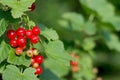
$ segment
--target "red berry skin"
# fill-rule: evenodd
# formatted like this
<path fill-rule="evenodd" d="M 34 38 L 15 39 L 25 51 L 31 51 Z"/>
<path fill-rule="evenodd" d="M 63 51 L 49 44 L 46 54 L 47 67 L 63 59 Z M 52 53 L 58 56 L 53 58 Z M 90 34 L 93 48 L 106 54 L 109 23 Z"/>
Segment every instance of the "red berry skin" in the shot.
<path fill-rule="evenodd" d="M 19 37 L 24 36 L 26 31 L 25 30 L 24 28 L 18 28 L 16 31 L 17 36 Z"/>
<path fill-rule="evenodd" d="M 71 66 L 78 66 L 78 62 L 74 61 L 71 60 L 70 63 Z"/>
<path fill-rule="evenodd" d="M 31 37 L 32 39 L 32 30 L 26 30 L 26 38 L 30 39 Z"/>
<path fill-rule="evenodd" d="M 20 48 L 24 49 L 23 50 L 26 48 L 26 45 Z"/>
<path fill-rule="evenodd" d="M 31 7 L 28 8 L 32 11 L 34 11 L 36 7 L 35 3 L 32 3 Z"/>
<path fill-rule="evenodd" d="M 39 41 L 39 37 L 37 36 L 32 36 L 31 41 L 30 39 L 31 43 L 35 44 Z"/>
<path fill-rule="evenodd" d="M 13 39 L 11 40 L 10 41 L 10 45 L 15 48 L 15 47 L 19 46 L 17 44 L 17 40 Z"/>
<path fill-rule="evenodd" d="M 31 64 L 32 66 L 35 62 L 35 60 L 34 56 L 31 60 Z"/>
<path fill-rule="evenodd" d="M 36 70 L 35 74 L 38 75 L 40 75 L 42 72 L 42 67 L 37 67 Z"/>
<path fill-rule="evenodd" d="M 11 29 L 12 30 L 8 30 L 7 32 L 7 36 L 10 40 L 15 38 L 16 36 L 16 35 L 15 31 Z"/>
<path fill-rule="evenodd" d="M 35 35 L 39 35 L 40 33 L 40 28 L 38 26 L 34 26 L 32 30 L 33 34 Z"/>
<path fill-rule="evenodd" d="M 43 56 L 38 55 L 36 56 L 35 57 L 35 62 L 39 64 L 42 64 L 43 60 Z"/>
<path fill-rule="evenodd" d="M 15 49 L 17 50 L 15 51 L 16 53 L 16 55 L 21 55 L 23 51 L 23 49 L 19 47 Z"/>
<path fill-rule="evenodd" d="M 17 40 L 18 46 L 24 48 L 22 47 L 26 46 L 26 39 L 23 37 L 19 37 Z"/>

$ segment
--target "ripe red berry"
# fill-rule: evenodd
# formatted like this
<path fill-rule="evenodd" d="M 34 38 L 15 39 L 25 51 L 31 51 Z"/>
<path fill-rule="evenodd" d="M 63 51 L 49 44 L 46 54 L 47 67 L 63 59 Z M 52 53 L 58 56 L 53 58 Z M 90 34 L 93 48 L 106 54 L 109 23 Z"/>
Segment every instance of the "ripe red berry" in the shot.
<path fill-rule="evenodd" d="M 15 51 L 16 53 L 16 55 L 21 55 L 23 51 L 23 49 L 19 47 L 15 49 L 17 50 Z"/>
<path fill-rule="evenodd" d="M 11 40 L 10 41 L 10 45 L 15 48 L 16 46 L 17 48 L 17 40 L 13 39 Z"/>
<path fill-rule="evenodd" d="M 40 67 L 39 66 L 39 64 L 37 63 L 35 63 L 31 66 L 34 68 Z"/>
<path fill-rule="evenodd" d="M 7 36 L 9 39 L 13 39 L 17 36 L 16 35 L 15 31 L 11 29 L 12 30 L 8 30 L 7 32 Z"/>
<path fill-rule="evenodd" d="M 23 50 L 26 48 L 26 45 L 20 48 L 24 49 Z"/>
<path fill-rule="evenodd" d="M 26 38 L 30 39 L 31 37 L 32 39 L 32 30 L 26 30 Z"/>
<path fill-rule="evenodd" d="M 71 66 L 78 66 L 78 62 L 74 61 L 71 60 L 70 63 Z"/>
<path fill-rule="evenodd" d="M 35 57 L 35 62 L 39 64 L 42 64 L 43 60 L 43 56 L 38 55 L 36 56 Z"/>
<path fill-rule="evenodd" d="M 32 11 L 35 10 L 36 6 L 35 7 L 35 3 L 32 3 L 31 7 L 28 8 Z"/>
<path fill-rule="evenodd" d="M 20 37 L 25 35 L 25 29 L 23 28 L 18 28 L 16 31 L 17 36 Z"/>
<path fill-rule="evenodd" d="M 39 35 L 40 33 L 40 28 L 38 26 L 34 26 L 32 30 L 33 34 L 35 35 Z"/>
<path fill-rule="evenodd" d="M 37 36 L 32 36 L 31 41 L 30 39 L 31 43 L 35 44 L 39 41 L 39 37 Z"/>
<path fill-rule="evenodd" d="M 33 57 L 33 51 L 34 50 L 30 49 L 28 51 L 27 49 L 26 55 L 29 57 Z"/>
<path fill-rule="evenodd" d="M 23 47 L 26 46 L 26 41 L 24 37 L 19 37 L 17 40 L 18 45 L 19 47 Z"/>
<path fill-rule="evenodd" d="M 37 67 L 36 70 L 35 74 L 38 75 L 40 75 L 42 72 L 42 67 Z"/>

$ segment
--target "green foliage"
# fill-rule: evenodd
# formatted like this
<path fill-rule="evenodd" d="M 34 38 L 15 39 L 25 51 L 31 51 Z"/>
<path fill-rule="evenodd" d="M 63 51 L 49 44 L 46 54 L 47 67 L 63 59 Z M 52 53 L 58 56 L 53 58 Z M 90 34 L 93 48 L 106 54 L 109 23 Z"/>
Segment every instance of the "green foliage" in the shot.
<path fill-rule="evenodd" d="M 114 34 L 107 32 L 103 32 L 103 36 L 107 45 L 111 50 L 115 50 L 120 52 L 119 46 L 120 48 L 120 42 L 118 36 Z"/>
<path fill-rule="evenodd" d="M 1 64 L 0 67 L 0 73 L 1 75 L 4 71 L 6 67 L 7 63 L 6 63 L 3 61 L 4 62 L 0 63 Z"/>
<path fill-rule="evenodd" d="M 83 78 L 87 80 L 93 80 L 94 76 L 93 72 L 91 71 L 92 69 L 92 60 L 90 56 L 85 54 L 80 54 L 81 58 L 79 64 L 80 62 L 80 66 L 81 70 L 77 73 L 73 74 L 73 77 L 77 79 L 82 79 Z M 85 63 L 84 64 L 84 62 L 85 62 Z"/>
<path fill-rule="evenodd" d="M 59 21 L 59 23 L 61 26 L 66 28 L 70 30 L 79 31 L 80 32 L 81 31 L 87 34 L 88 35 L 94 35 L 96 32 L 96 28 L 95 23 L 94 23 L 90 21 L 86 21 L 85 23 L 85 20 L 82 15 L 74 12 L 69 12 L 71 13 L 67 13 L 63 14 L 62 18 L 63 16 L 63 19 Z"/>
<path fill-rule="evenodd" d="M 60 23 L 63 27 L 65 27 L 69 29 L 80 31 L 83 30 L 84 26 L 84 19 L 82 15 L 75 13 L 66 13 L 62 16 L 64 20 L 61 20 Z"/>
<path fill-rule="evenodd" d="M 0 32 L 0 36 L 3 35 L 6 30 L 7 26 L 7 24 L 5 20 L 4 19 L 0 19 L 0 29 L 1 27 Z"/>
<path fill-rule="evenodd" d="M 114 16 L 115 12 L 114 14 L 114 6 L 111 4 L 106 1 L 108 0 L 98 0 L 100 1 L 92 0 L 80 0 L 81 3 L 86 7 L 96 12 L 98 15 L 99 16 L 102 18 L 108 18 Z M 101 5 L 102 5 L 102 6 L 101 7 Z"/>
<path fill-rule="evenodd" d="M 60 60 L 58 64 L 58 60 L 50 59 L 46 59 L 44 62 L 44 66 L 48 69 L 54 74 L 59 77 L 61 77 L 69 73 L 70 67 L 67 67 L 65 66 L 66 64 L 61 65 L 60 62 L 61 64 Z M 54 66 L 53 64 L 54 62 Z M 59 69 L 58 67 L 59 65 Z M 63 70 L 64 70 L 64 71 L 63 72 Z"/>
<path fill-rule="evenodd" d="M 24 51 L 23 55 L 19 56 L 16 56 L 15 51 L 14 49 L 11 49 L 9 53 L 8 60 L 7 59 L 8 63 L 9 63 L 17 65 L 23 65 L 29 67 L 31 61 L 29 60 L 31 59 L 27 57 Z"/>
<path fill-rule="evenodd" d="M 35 44 L 32 45 L 28 43 L 27 45 L 30 45 L 24 50 L 23 55 L 19 56 L 15 55 L 15 50 L 10 47 L 5 35 L 5 31 L 11 28 L 16 29 L 16 27 L 20 26 L 21 25 L 27 29 L 32 27 L 32 26 L 36 24 L 31 20 L 30 20 L 25 12 L 30 10 L 27 8 L 30 7 L 33 2 L 35 2 L 35 0 L 0 0 L 0 55 L 0 74 L 3 74 L 3 80 L 38 80 L 38 78 L 41 80 L 92 80 L 96 80 L 96 75 L 93 71 L 93 58 L 99 61 L 104 62 L 109 62 L 109 64 L 114 65 L 114 66 L 119 65 L 119 57 L 120 48 L 119 50 L 120 44 L 119 36 L 120 26 L 120 17 L 117 13 L 116 6 L 109 2 L 114 0 L 79 0 L 50 0 L 46 2 L 45 0 L 41 0 L 36 2 L 37 4 L 37 8 L 34 12 L 30 13 L 30 18 L 34 20 L 40 24 L 41 34 L 39 35 L 40 39 L 39 43 Z M 40 51 L 39 55 L 45 56 L 44 57 L 44 61 L 42 66 L 43 70 L 42 74 L 38 76 L 34 75 L 35 71 L 33 68 L 28 68 L 32 66 L 30 66 L 31 59 L 26 56 L 26 52 L 25 51 L 31 47 L 32 46 Z M 75 72 L 73 71 L 73 67 L 70 67 L 70 60 L 77 61 L 78 61 L 78 64 L 79 70 Z M 106 58 L 106 55 L 104 57 L 104 53 L 109 53 L 108 55 L 112 61 L 109 61 L 109 58 Z M 111 53 L 113 53 L 117 54 L 114 59 L 110 54 Z M 51 28 L 48 28 L 39 23 L 41 22 L 46 24 L 46 25 Z M 9 7 L 7 11 L 6 11 L 2 8 L 5 7 L 7 6 Z M 75 57 L 74 58 L 69 55 L 72 53 L 77 56 Z M 96 59 L 95 57 L 96 55 L 100 56 Z"/>
<path fill-rule="evenodd" d="M 40 79 L 45 80 L 49 80 L 47 79 L 52 80 L 62 80 L 57 76 L 55 75 L 57 74 L 55 74 L 48 69 L 44 69 L 44 71 L 42 75 L 40 75 Z M 47 76 L 47 77 L 46 78 L 46 76 Z"/>
<path fill-rule="evenodd" d="M 87 67 L 87 62 L 92 61 L 91 59 L 97 55 L 98 57 L 94 60 L 101 68 L 101 64 L 97 63 L 98 58 L 102 63 L 106 63 L 105 66 L 105 67 L 103 68 L 108 69 L 109 66 L 106 67 L 106 64 L 108 65 L 109 64 L 118 68 L 119 59 L 115 57 L 115 53 L 119 55 L 120 48 L 119 50 L 120 41 L 119 38 L 120 25 L 119 6 L 119 0 L 79 0 L 80 4 L 79 5 L 78 0 L 66 0 L 62 1 L 58 0 L 51 0 L 48 2 L 46 2 L 43 0 L 37 2 L 39 5 L 39 3 L 43 3 L 45 5 L 40 5 L 41 7 L 47 9 L 43 11 L 39 8 L 35 11 L 34 15 L 31 15 L 32 20 L 33 19 L 38 19 L 35 21 L 40 22 L 41 22 L 49 26 L 50 27 L 54 27 L 57 31 L 60 36 L 59 38 L 65 43 L 65 47 L 68 51 L 70 53 L 72 52 L 76 54 L 87 54 L 79 57 L 83 59 L 80 59 L 79 62 L 84 63 L 80 66 L 85 65 L 82 67 L 86 69 L 80 69 L 82 70 L 77 73 L 73 73 L 74 77 L 71 79 L 76 80 L 80 80 L 85 79 L 80 77 L 86 76 L 85 80 L 93 80 L 93 79 L 95 76 L 92 71 L 93 65 L 91 62 L 89 63 Z M 90 55 L 90 59 L 86 60 L 85 60 L 86 55 Z M 37 13 L 41 13 L 39 14 L 43 17 L 38 18 Z M 69 80 L 68 78 L 71 77 L 67 75 L 67 76 L 68 77 L 63 79 L 65 80 Z M 48 11 L 52 12 L 52 14 L 47 14 Z M 118 5 L 112 5 L 114 4 L 109 1 L 113 2 Z M 68 7 L 66 8 L 67 7 L 61 8 L 64 6 L 63 5 Z M 60 16 L 61 14 L 61 18 L 57 18 Z M 54 23 L 58 21 L 58 24 L 56 23 L 57 24 Z M 66 5 L 70 5 L 70 7 L 69 7 Z M 51 6 L 50 8 L 47 6 Z M 72 4 L 73 2 L 74 6 Z M 75 9 L 72 8 L 76 7 L 75 8 Z M 42 18 L 46 17 L 45 18 L 45 19 Z M 50 62 L 48 61 L 47 61 L 48 63 Z M 49 69 L 52 70 L 52 69 L 53 68 Z M 75 51 L 77 50 L 78 52 Z M 101 56 L 98 55 L 103 55 Z M 114 56 L 115 58 L 113 59 Z M 111 55 L 112 53 L 112 57 Z M 85 64 L 86 62 L 86 66 Z"/>
<path fill-rule="evenodd" d="M 41 35 L 42 35 L 48 39 L 49 41 L 52 40 L 58 40 L 59 39 L 58 35 L 55 30 L 51 29 L 47 29 L 47 27 L 45 30 L 41 31 Z"/>
<path fill-rule="evenodd" d="M 27 12 L 28 10 L 28 6 L 29 8 L 34 1 L 35 3 L 35 0 L 1 0 L 0 3 L 3 3 L 1 4 L 9 6 L 12 10 L 11 11 L 12 15 L 14 18 L 18 18 L 22 16 L 26 10 Z"/>
<path fill-rule="evenodd" d="M 38 80 L 40 79 L 37 79 L 35 75 L 34 74 L 35 70 L 32 68 L 28 68 L 23 71 L 25 72 L 20 72 L 20 71 L 16 66 L 12 65 L 8 65 L 7 68 L 3 73 L 3 80 L 34 80 L 32 79 L 36 80 Z"/>
<path fill-rule="evenodd" d="M 9 50 L 9 45 L 4 41 L 2 41 L 0 47 L 0 63 L 5 60 L 8 56 Z"/>
<path fill-rule="evenodd" d="M 100 18 L 101 21 L 107 23 L 111 24 L 111 26 L 112 26 L 117 30 L 118 30 L 119 32 L 120 28 L 118 24 L 120 23 L 120 18 L 117 18 L 120 16 L 116 16 L 115 13 L 114 6 L 105 0 L 98 0 L 100 1 L 92 0 L 80 0 L 81 4 L 91 10 L 95 12 L 96 13 L 91 13 L 94 14 L 99 18 Z"/>
<path fill-rule="evenodd" d="M 64 65 L 69 66 L 69 61 L 72 59 L 69 55 L 64 49 L 63 43 L 59 40 L 55 40 L 57 41 L 52 41 L 50 42 L 45 46 L 46 50 L 47 51 L 45 51 L 47 56 L 49 57 L 47 58 L 51 58 L 57 61 L 61 64 Z"/>

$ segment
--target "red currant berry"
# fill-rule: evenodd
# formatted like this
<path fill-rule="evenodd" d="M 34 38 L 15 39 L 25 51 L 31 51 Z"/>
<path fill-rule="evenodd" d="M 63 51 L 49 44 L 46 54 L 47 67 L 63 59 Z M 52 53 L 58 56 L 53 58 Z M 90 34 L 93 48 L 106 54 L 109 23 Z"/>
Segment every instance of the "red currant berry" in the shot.
<path fill-rule="evenodd" d="M 23 51 L 23 49 L 19 47 L 15 49 L 17 50 L 15 51 L 16 53 L 16 55 L 21 55 Z"/>
<path fill-rule="evenodd" d="M 35 74 L 38 75 L 40 75 L 42 72 L 42 67 L 37 67 L 36 70 Z"/>
<path fill-rule="evenodd" d="M 71 66 L 78 66 L 78 62 L 74 61 L 71 60 L 70 63 Z"/>
<path fill-rule="evenodd" d="M 31 43 L 35 44 L 39 41 L 39 37 L 37 36 L 32 36 L 31 41 L 30 39 Z"/>
<path fill-rule="evenodd" d="M 11 29 L 12 30 L 8 30 L 7 32 L 7 36 L 9 39 L 13 39 L 17 36 L 16 35 L 15 31 Z"/>
<path fill-rule="evenodd" d="M 18 37 L 24 36 L 25 34 L 25 29 L 21 27 L 22 28 L 18 28 L 16 31 Z"/>
<path fill-rule="evenodd" d="M 15 48 L 16 46 L 17 48 L 17 40 L 13 39 L 11 40 L 10 41 L 10 45 Z"/>
<path fill-rule="evenodd" d="M 28 8 L 32 11 L 35 10 L 36 6 L 35 7 L 35 3 L 32 3 L 31 7 Z"/>
<path fill-rule="evenodd" d="M 28 51 L 26 52 L 28 57 L 33 57 L 33 50 L 32 49 L 28 49 L 30 50 L 26 50 Z"/>
<path fill-rule="evenodd" d="M 26 48 L 26 45 L 20 48 L 24 49 L 23 50 Z"/>
<path fill-rule="evenodd" d="M 26 30 L 26 38 L 30 39 L 31 37 L 32 39 L 32 30 Z"/>
<path fill-rule="evenodd" d="M 35 58 L 34 56 L 31 60 L 31 64 L 32 66 L 35 62 Z"/>
<path fill-rule="evenodd" d="M 38 26 L 34 26 L 32 30 L 33 34 L 35 35 L 39 35 L 40 33 L 40 28 Z"/>
<path fill-rule="evenodd" d="M 34 68 L 40 67 L 39 66 L 39 64 L 37 63 L 35 63 L 31 66 Z"/>
<path fill-rule="evenodd" d="M 26 46 L 26 41 L 24 37 L 19 37 L 17 40 L 18 45 L 19 47 L 23 47 Z"/>
<path fill-rule="evenodd" d="M 43 56 L 38 55 L 36 56 L 35 57 L 35 62 L 39 64 L 42 64 L 43 60 Z"/>

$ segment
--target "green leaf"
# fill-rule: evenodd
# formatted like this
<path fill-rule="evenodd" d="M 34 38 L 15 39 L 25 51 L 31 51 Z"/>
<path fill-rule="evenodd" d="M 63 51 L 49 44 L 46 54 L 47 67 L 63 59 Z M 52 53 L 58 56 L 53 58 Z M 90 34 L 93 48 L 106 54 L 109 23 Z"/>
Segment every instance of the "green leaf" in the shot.
<path fill-rule="evenodd" d="M 120 16 L 115 16 L 113 17 L 104 19 L 103 21 L 110 24 L 111 25 L 118 31 L 120 31 Z"/>
<path fill-rule="evenodd" d="M 89 35 L 94 35 L 96 32 L 96 28 L 95 23 L 89 21 L 85 22 L 83 16 L 80 14 L 74 12 L 71 12 L 63 14 L 62 18 L 63 16 L 63 19 L 59 21 L 59 24 L 64 27 L 70 30 L 78 31 L 82 31 Z"/>
<path fill-rule="evenodd" d="M 41 35 L 42 35 L 50 41 L 51 40 L 58 40 L 59 38 L 59 37 L 56 31 L 52 29 L 45 28 L 44 30 L 41 30 Z"/>
<path fill-rule="evenodd" d="M 3 11 L 1 8 L 0 10 L 0 19 L 4 19 L 3 18 L 8 22 L 13 23 L 19 23 L 17 22 L 21 20 L 19 19 L 14 19 L 11 14 L 9 9 L 9 11 Z"/>
<path fill-rule="evenodd" d="M 120 24 L 120 17 L 119 16 L 115 16 L 115 15 L 114 11 L 115 13 L 114 6 L 111 4 L 106 0 L 97 0 L 99 1 L 95 0 L 80 0 L 81 3 L 88 8 L 93 11 L 97 13 L 96 17 L 97 16 L 100 16 L 100 18 L 103 22 L 111 24 L 118 32 L 120 29 L 119 22 Z"/>
<path fill-rule="evenodd" d="M 59 62 L 53 59 L 47 59 L 45 60 L 44 61 L 44 66 L 48 69 L 50 70 L 55 74 L 60 77 L 61 77 L 69 73 L 70 67 L 67 67 L 63 65 L 59 64 Z M 54 62 L 54 66 L 53 64 Z M 58 66 L 60 67 L 57 67 Z"/>
<path fill-rule="evenodd" d="M 78 14 L 74 12 L 68 12 L 70 13 L 66 13 L 62 15 L 62 17 L 63 19 L 59 21 L 59 24 L 63 27 L 67 28 L 67 29 L 79 31 L 83 30 L 84 26 L 84 19 L 82 15 L 80 14 Z"/>
<path fill-rule="evenodd" d="M 90 23 L 89 21 L 85 23 L 85 26 L 83 31 L 85 32 L 89 35 L 94 35 L 96 32 L 97 31 L 95 23 L 91 22 Z"/>
<path fill-rule="evenodd" d="M 15 50 L 13 49 L 11 49 L 8 57 L 8 61 L 7 59 L 8 63 L 9 63 L 17 65 L 22 65 L 29 66 L 31 61 L 30 58 L 28 58 L 24 52 L 22 55 L 18 56 L 15 54 Z"/>
<path fill-rule="evenodd" d="M 0 36 L 2 36 L 6 30 L 7 26 L 7 24 L 5 20 L 3 19 L 1 19 L 0 22 Z"/>
<path fill-rule="evenodd" d="M 120 42 L 118 36 L 112 33 L 110 33 L 106 31 L 104 31 L 103 34 L 103 40 L 104 38 L 106 45 L 110 48 L 108 49 L 119 51 L 120 53 L 120 48 L 119 50 L 120 46 Z"/>
<path fill-rule="evenodd" d="M 7 63 L 4 61 L 1 63 L 0 64 L 0 74 L 2 74 L 5 69 Z"/>
<path fill-rule="evenodd" d="M 39 79 L 40 77 L 40 80 L 61 80 L 58 76 L 48 69 L 44 69 L 44 72 L 40 75 Z"/>
<path fill-rule="evenodd" d="M 93 38 L 85 38 L 84 41 L 83 45 L 82 43 L 84 49 L 88 51 L 90 51 L 95 48 L 95 44 L 96 45 Z"/>
<path fill-rule="evenodd" d="M 51 58 L 57 61 L 61 64 L 64 65 L 69 66 L 69 62 L 72 58 L 73 59 L 64 49 L 64 45 L 63 44 L 60 40 L 55 40 L 57 41 L 52 41 L 45 45 L 45 51 L 48 58 Z"/>
<path fill-rule="evenodd" d="M 19 71 L 19 70 L 16 66 L 10 65 L 8 65 L 7 68 L 3 73 L 3 80 L 39 80 L 35 74 L 34 75 L 35 70 L 33 68 L 29 68 L 25 69 L 23 73 Z"/>
<path fill-rule="evenodd" d="M 106 0 L 78 0 L 82 3 L 81 4 L 94 11 L 101 17 L 103 18 L 106 17 L 104 18 L 108 17 L 109 19 L 109 17 L 114 16 L 115 12 L 114 14 L 114 6 L 111 4 Z"/>
<path fill-rule="evenodd" d="M 21 17 L 24 13 L 24 12 L 29 10 L 28 7 L 30 7 L 33 2 L 35 2 L 35 0 L 1 0 L 0 3 L 4 4 L 2 5 L 7 5 L 12 8 L 11 12 L 13 17 L 16 18 L 17 18 Z"/>
<path fill-rule="evenodd" d="M 8 57 L 9 49 L 9 45 L 3 41 L 2 41 L 0 45 L 0 63 Z"/>
<path fill-rule="evenodd" d="M 41 45 L 40 41 L 39 43 L 33 45 L 34 47 L 35 48 L 39 50 L 41 52 L 39 53 L 44 53 L 45 50 L 44 49 L 43 44 L 42 46 L 43 42 Z"/>

